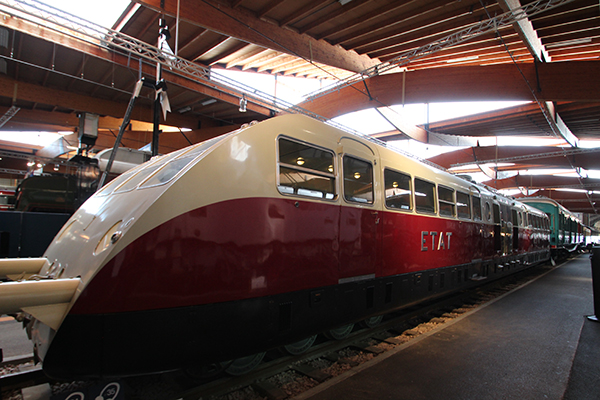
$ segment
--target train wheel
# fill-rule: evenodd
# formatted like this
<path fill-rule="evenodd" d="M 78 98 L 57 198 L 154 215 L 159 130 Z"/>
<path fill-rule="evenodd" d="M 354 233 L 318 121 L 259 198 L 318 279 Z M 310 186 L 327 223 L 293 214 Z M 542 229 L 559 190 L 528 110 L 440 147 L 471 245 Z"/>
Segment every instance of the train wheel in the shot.
<path fill-rule="evenodd" d="M 326 336 L 331 339 L 340 340 L 346 338 L 352 331 L 354 327 L 354 324 L 348 324 L 325 332 L 325 336 Z"/>
<path fill-rule="evenodd" d="M 250 356 L 244 357 L 239 358 L 234 360 L 222 363 L 225 367 L 225 372 L 230 375 L 237 376 L 243 375 L 249 372 L 259 365 L 266 353 L 262 352 Z"/>
<path fill-rule="evenodd" d="M 286 352 L 292 355 L 298 355 L 303 353 L 309 349 L 314 343 L 318 335 L 313 336 L 309 337 L 294 343 L 289 344 L 284 346 Z"/>
<path fill-rule="evenodd" d="M 220 363 L 218 364 L 212 364 L 204 366 L 195 367 L 191 367 L 184 369 L 185 374 L 186 374 L 193 379 L 198 380 L 204 380 L 213 378 L 223 372 L 228 363 Z"/>
<path fill-rule="evenodd" d="M 366 319 L 361 322 L 362 325 L 367 328 L 372 328 L 380 324 L 383 318 L 382 314 L 381 316 L 377 316 L 369 318 Z"/>

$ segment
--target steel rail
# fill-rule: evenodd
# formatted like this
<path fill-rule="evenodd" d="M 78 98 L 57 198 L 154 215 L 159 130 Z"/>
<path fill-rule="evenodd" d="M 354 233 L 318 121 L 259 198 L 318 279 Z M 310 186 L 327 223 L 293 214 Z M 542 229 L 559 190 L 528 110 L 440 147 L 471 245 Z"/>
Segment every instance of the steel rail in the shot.
<path fill-rule="evenodd" d="M 528 281 L 545 272 L 546 264 L 541 263 L 506 276 L 498 278 L 483 285 L 474 287 L 437 298 L 424 303 L 419 303 L 404 309 L 387 314 L 391 318 L 372 328 L 363 328 L 350 334 L 347 338 L 340 340 L 332 340 L 313 346 L 306 352 L 297 356 L 284 356 L 262 364 L 253 371 L 243 376 L 227 378 L 222 378 L 185 390 L 172 399 L 194 400 L 200 398 L 210 398 L 223 395 L 264 380 L 279 373 L 294 369 L 293 366 L 330 354 L 349 347 L 355 347 L 357 343 L 363 342 L 371 338 L 377 338 L 387 331 L 404 331 L 406 324 L 428 314 L 448 308 L 456 309 L 467 304 L 474 304 L 478 302 L 472 299 L 484 297 L 486 293 L 498 290 L 509 292 L 517 288 L 507 287 L 517 279 L 526 277 Z"/>

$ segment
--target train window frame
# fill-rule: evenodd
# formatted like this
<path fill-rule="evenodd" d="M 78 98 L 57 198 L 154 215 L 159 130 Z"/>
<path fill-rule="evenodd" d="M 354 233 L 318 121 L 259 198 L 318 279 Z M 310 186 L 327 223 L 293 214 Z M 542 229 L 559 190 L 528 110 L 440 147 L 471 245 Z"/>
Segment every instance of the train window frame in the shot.
<path fill-rule="evenodd" d="M 373 205 L 375 201 L 374 180 L 374 168 L 373 163 L 369 161 L 351 154 L 345 153 L 342 157 L 342 188 L 344 200 L 350 203 L 365 205 Z M 354 182 L 360 181 L 360 185 L 359 189 L 370 187 L 370 191 L 363 194 L 370 193 L 370 198 L 358 195 L 359 190 L 350 190 L 350 182 L 354 183 Z M 350 169 L 346 161 L 351 161 L 358 164 L 362 163 L 369 169 L 361 176 L 360 171 L 356 170 L 356 167 Z"/>
<path fill-rule="evenodd" d="M 456 216 L 456 210 L 455 189 L 442 185 L 437 185 L 438 211 L 438 215 L 445 217 L 452 217 L 452 218 Z"/>
<path fill-rule="evenodd" d="M 456 214 L 459 219 L 472 220 L 471 199 L 471 195 L 467 193 L 460 191 L 456 191 Z M 466 202 L 459 199 L 459 196 L 466 196 Z M 463 213 L 461 213 L 461 209 L 467 211 L 466 215 Z"/>
<path fill-rule="evenodd" d="M 393 210 L 404 211 L 412 211 L 413 207 L 412 194 L 413 193 L 412 186 L 412 179 L 410 175 L 390 168 L 385 167 L 384 170 L 384 190 L 385 204 L 386 208 Z M 408 208 L 404 207 L 406 202 L 402 203 L 400 207 L 395 206 L 393 201 L 389 200 L 397 196 L 395 193 L 392 195 L 388 195 L 388 190 L 395 190 L 399 186 L 394 186 L 400 179 L 394 179 L 388 174 L 394 174 L 402 176 L 403 178 L 407 178 L 408 187 L 407 189 L 402 187 L 399 188 L 401 190 L 407 190 L 408 200 Z M 388 182 L 388 177 L 393 179 Z M 401 193 L 402 198 L 405 196 Z"/>
<path fill-rule="evenodd" d="M 473 220 L 476 221 L 483 221 L 483 217 L 482 200 L 480 196 L 471 195 L 472 207 Z M 477 207 L 476 208 L 475 203 L 478 203 Z"/>
<path fill-rule="evenodd" d="M 423 178 L 414 177 L 413 182 L 414 205 L 414 209 L 419 213 L 428 214 L 435 214 L 437 201 L 436 200 L 436 187 L 435 183 L 422 179 Z M 418 193 L 422 193 L 417 190 L 417 181 L 428 186 L 430 188 L 430 192 L 431 196 L 428 196 L 426 192 L 423 196 L 418 196 L 420 197 L 431 198 L 430 202 L 430 207 L 422 207 L 417 200 Z"/>
<path fill-rule="evenodd" d="M 338 168 L 336 164 L 336 156 L 333 150 L 304 141 L 289 137 L 289 136 L 282 135 L 277 137 L 276 142 L 277 172 L 277 190 L 281 195 L 288 196 L 307 198 L 324 201 L 333 202 L 338 199 L 337 174 Z M 302 158 L 302 164 L 293 164 L 282 161 L 281 140 L 328 154 L 331 156 L 331 163 L 328 167 L 328 172 L 302 166 L 305 160 L 300 155 L 298 159 Z M 304 179 L 303 183 L 319 178 L 328 180 L 330 185 L 331 192 L 323 192 L 307 185 L 304 186 L 296 185 L 296 188 L 282 184 L 282 169 L 286 169 L 292 171 L 292 173 L 307 174 L 311 175 L 312 179 Z M 284 188 L 292 188 L 291 192 Z"/>

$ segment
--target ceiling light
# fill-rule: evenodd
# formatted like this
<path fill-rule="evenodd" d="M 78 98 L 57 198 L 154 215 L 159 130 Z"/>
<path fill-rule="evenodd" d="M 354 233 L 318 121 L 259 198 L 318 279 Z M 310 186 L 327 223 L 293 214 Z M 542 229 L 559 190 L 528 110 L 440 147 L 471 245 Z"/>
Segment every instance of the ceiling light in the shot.
<path fill-rule="evenodd" d="M 453 63 L 469 61 L 476 60 L 480 57 L 478 56 L 467 56 L 469 57 L 464 57 L 460 58 L 452 59 L 445 61 L 448 63 Z"/>
<path fill-rule="evenodd" d="M 298 157 L 296 161 L 297 165 L 302 166 L 305 162 L 305 161 L 302 157 Z"/>
<path fill-rule="evenodd" d="M 354 174 L 354 178 L 356 179 L 360 179 L 361 176 L 359 172 L 355 172 Z"/>
<path fill-rule="evenodd" d="M 177 111 L 182 114 L 192 110 L 191 106 L 187 106 L 185 107 L 184 107 L 178 110 Z"/>
<path fill-rule="evenodd" d="M 341 5 L 343 6 L 347 4 L 353 0 L 338 0 Z"/>
<path fill-rule="evenodd" d="M 479 59 L 479 56 L 467 56 L 469 57 L 453 58 L 452 60 L 448 60 L 445 62 L 449 64 L 457 62 L 471 61 Z"/>
<path fill-rule="evenodd" d="M 210 99 L 206 100 L 200 103 L 203 106 L 205 106 L 216 103 L 218 101 L 215 99 Z"/>
<path fill-rule="evenodd" d="M 241 112 L 245 112 L 247 111 L 246 106 L 247 108 L 247 100 L 246 100 L 244 95 L 241 99 L 240 97 L 239 110 Z"/>
<path fill-rule="evenodd" d="M 556 48 L 560 47 L 573 45 L 590 43 L 592 42 L 592 38 L 588 37 L 589 38 L 582 38 L 570 40 L 555 43 L 551 43 L 544 46 L 547 48 Z"/>
<path fill-rule="evenodd" d="M 31 161 L 30 160 L 27 164 L 28 167 L 31 167 L 35 165 L 35 162 Z"/>

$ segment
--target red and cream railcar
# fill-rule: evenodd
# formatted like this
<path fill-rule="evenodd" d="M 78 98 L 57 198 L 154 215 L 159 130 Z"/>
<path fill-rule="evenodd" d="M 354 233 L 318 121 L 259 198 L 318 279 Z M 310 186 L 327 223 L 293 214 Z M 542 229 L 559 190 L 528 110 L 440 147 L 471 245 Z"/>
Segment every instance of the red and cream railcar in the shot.
<path fill-rule="evenodd" d="M 298 114 L 274 118 L 150 161 L 117 178 L 93 196 L 73 215 L 48 249 L 39 275 L 58 281 L 77 280 L 71 296 L 53 315 L 37 307 L 21 308 L 31 315 L 30 329 L 37 354 L 49 376 L 61 377 L 130 375 L 211 363 L 250 355 L 452 291 L 469 287 L 549 258 L 545 213 L 362 138 Z"/>

